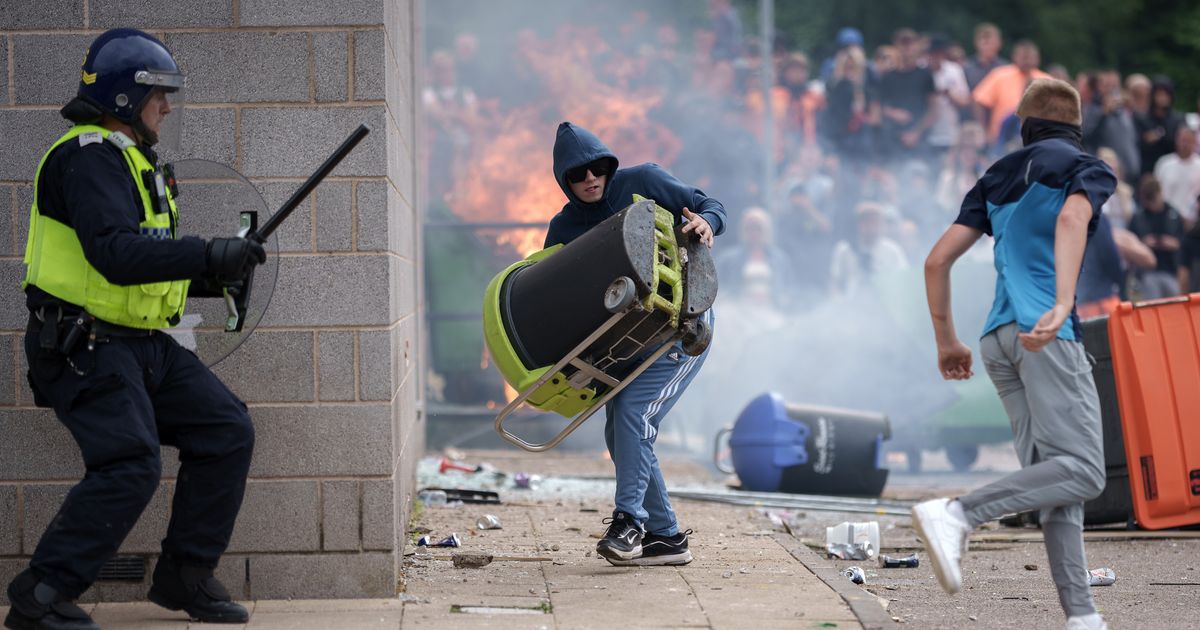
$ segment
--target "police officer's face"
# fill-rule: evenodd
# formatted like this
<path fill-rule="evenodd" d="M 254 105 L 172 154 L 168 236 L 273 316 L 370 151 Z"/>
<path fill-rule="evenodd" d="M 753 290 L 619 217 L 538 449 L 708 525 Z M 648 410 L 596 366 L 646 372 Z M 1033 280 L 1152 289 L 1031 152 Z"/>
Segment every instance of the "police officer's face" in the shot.
<path fill-rule="evenodd" d="M 141 117 L 143 122 L 147 128 L 156 133 L 160 132 L 161 123 L 172 110 L 165 93 L 156 89 L 151 94 L 142 110 Z"/>

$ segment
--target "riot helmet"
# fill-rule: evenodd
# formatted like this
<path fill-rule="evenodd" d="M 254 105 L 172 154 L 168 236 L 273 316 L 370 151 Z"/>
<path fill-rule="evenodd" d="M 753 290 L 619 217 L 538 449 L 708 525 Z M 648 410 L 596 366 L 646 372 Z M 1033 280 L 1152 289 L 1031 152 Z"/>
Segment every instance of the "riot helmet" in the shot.
<path fill-rule="evenodd" d="M 92 122 L 107 114 L 131 126 L 147 144 L 153 144 L 159 135 L 146 128 L 141 118 L 142 110 L 156 89 L 168 94 L 173 108 L 179 108 L 185 79 L 170 51 L 156 38 L 138 29 L 120 28 L 107 31 L 96 38 L 87 51 L 83 62 L 77 97 L 62 109 L 63 116 L 76 122 Z"/>

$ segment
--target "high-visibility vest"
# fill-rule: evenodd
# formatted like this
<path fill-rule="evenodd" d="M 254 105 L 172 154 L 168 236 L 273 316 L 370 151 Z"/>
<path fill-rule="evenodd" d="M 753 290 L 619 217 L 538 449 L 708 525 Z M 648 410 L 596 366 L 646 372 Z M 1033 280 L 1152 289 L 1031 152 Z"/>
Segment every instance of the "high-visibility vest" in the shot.
<path fill-rule="evenodd" d="M 142 209 L 141 234 L 155 238 L 176 238 L 178 211 L 169 187 L 162 181 L 162 176 L 127 136 L 95 125 L 76 125 L 56 142 L 42 158 L 34 178 L 34 195 L 24 261 L 27 271 L 22 288 L 32 285 L 64 301 L 82 308 L 98 319 L 122 326 L 145 329 L 171 327 L 178 323 L 184 311 L 189 280 L 166 281 L 135 285 L 119 285 L 111 283 L 86 260 L 78 234 L 72 227 L 40 213 L 37 202 L 41 171 L 48 157 L 59 145 L 77 138 L 81 144 L 104 141 L 112 144 L 121 150 L 139 193 Z M 148 181 L 157 190 L 151 190 Z"/>

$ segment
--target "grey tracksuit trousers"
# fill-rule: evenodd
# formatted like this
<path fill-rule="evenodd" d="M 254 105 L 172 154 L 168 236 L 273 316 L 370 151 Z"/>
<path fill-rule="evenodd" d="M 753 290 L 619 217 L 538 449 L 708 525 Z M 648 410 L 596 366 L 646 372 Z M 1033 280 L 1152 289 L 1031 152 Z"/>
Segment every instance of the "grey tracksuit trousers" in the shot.
<path fill-rule="evenodd" d="M 1008 414 L 1014 434 L 1014 445 L 1024 468 L 959 498 L 972 527 L 1009 513 L 1039 509 L 1049 563 L 1062 607 L 1068 616 L 1085 615 L 1095 612 L 1088 582 L 1082 534 L 1084 502 L 1101 494 L 1106 482 L 1100 411 L 1089 359 L 1080 342 L 1056 339 L 1039 352 L 1029 352 L 1019 345 L 1017 324 L 1009 323 L 984 336 L 981 345 L 981 358 Z"/>

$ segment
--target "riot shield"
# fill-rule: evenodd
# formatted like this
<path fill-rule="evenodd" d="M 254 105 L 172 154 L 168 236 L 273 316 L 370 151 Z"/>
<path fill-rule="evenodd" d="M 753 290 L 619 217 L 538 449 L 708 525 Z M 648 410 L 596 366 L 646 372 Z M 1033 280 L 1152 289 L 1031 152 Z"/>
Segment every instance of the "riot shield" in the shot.
<path fill-rule="evenodd" d="M 205 238 L 236 236 L 244 231 L 254 230 L 272 215 L 256 187 L 235 170 L 221 163 L 199 159 L 186 159 L 174 163 L 180 222 L 177 234 Z M 189 298 L 184 316 L 179 325 L 167 331 L 182 345 L 196 353 L 210 368 L 231 354 L 249 337 L 265 313 L 274 290 L 279 264 L 277 239 L 270 234 L 263 244 L 267 252 L 267 261 L 256 268 L 245 317 L 240 330 L 226 333 L 229 314 L 225 300 L 220 298 Z"/>

